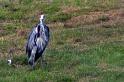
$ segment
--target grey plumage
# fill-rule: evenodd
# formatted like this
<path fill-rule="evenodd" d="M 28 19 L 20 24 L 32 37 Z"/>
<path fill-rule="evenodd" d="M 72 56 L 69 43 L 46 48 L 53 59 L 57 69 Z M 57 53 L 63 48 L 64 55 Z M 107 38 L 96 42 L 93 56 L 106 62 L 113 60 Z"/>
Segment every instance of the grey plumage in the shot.
<path fill-rule="evenodd" d="M 32 67 L 33 69 L 34 67 L 34 63 L 38 60 L 36 59 L 40 59 L 38 58 L 43 56 L 42 55 L 49 41 L 49 28 L 45 25 L 44 21 L 45 17 L 44 15 L 41 15 L 39 21 L 39 22 L 33 29 L 29 35 L 26 47 L 26 52 L 28 55 L 28 62 Z"/>

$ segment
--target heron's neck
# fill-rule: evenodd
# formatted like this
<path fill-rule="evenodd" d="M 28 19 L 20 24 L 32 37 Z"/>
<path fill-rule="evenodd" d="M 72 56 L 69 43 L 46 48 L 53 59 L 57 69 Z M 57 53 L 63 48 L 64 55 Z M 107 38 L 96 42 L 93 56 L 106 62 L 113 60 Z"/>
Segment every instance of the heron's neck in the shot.
<path fill-rule="evenodd" d="M 40 25 L 44 25 L 44 21 L 42 20 L 40 20 Z"/>
<path fill-rule="evenodd" d="M 44 26 L 45 24 L 43 20 L 40 20 L 40 25 L 42 28 L 44 32 Z"/>

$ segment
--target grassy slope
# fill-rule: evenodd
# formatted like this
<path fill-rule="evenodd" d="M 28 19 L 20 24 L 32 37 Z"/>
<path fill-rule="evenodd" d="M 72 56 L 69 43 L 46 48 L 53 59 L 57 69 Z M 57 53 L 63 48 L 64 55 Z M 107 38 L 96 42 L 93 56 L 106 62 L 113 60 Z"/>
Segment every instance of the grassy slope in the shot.
<path fill-rule="evenodd" d="M 41 69 L 39 60 L 37 64 L 35 70 L 31 71 L 28 66 L 26 57 L 24 49 L 28 32 L 37 21 L 37 14 L 42 12 L 46 14 L 47 18 L 46 22 L 50 24 L 57 22 L 61 22 L 64 23 L 68 20 L 75 16 L 79 16 L 83 14 L 86 14 L 90 12 L 103 11 L 107 11 L 113 9 L 118 9 L 119 7 L 117 4 L 116 0 L 105 0 L 105 2 L 100 2 L 103 0 L 70 0 L 62 0 L 64 1 L 57 0 L 53 0 L 53 2 L 44 2 L 44 3 L 39 0 L 27 0 L 20 2 L 17 0 L 14 2 L 10 2 L 7 0 L 0 1 L 0 58 L 0 82 L 76 82 L 74 81 L 81 82 L 124 82 L 124 59 L 123 61 L 124 53 L 124 24 L 119 21 L 117 23 L 107 24 L 104 21 L 105 18 L 99 18 L 99 21 L 103 20 L 103 24 L 92 23 L 89 25 L 86 24 L 84 25 L 81 24 L 72 28 L 67 27 L 69 26 L 50 28 L 50 42 L 44 54 L 44 56 L 48 64 Z M 79 10 L 75 11 L 72 10 L 70 13 L 62 12 L 63 5 L 68 7 L 72 6 L 76 8 L 79 8 Z M 8 56 L 12 57 L 13 63 L 11 66 L 8 66 L 6 62 Z M 120 6 L 122 9 L 124 8 Z"/>

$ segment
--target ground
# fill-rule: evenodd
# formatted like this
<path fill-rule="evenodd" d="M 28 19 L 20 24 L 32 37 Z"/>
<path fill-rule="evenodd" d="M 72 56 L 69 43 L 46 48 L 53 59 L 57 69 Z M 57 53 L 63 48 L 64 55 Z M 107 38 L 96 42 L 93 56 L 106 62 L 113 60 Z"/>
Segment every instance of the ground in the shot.
<path fill-rule="evenodd" d="M 12 0 L 0 0 L 0 82 L 123 82 L 124 80 L 124 0 L 62 0 L 64 1 L 56 0 Z M 32 28 L 38 21 L 38 14 L 45 14 L 46 18 L 46 23 L 49 27 L 50 31 L 50 40 L 48 45 L 43 55 L 48 65 L 40 65 L 40 60 L 37 62 L 35 70 L 30 70 L 30 66 L 28 66 L 27 60 L 27 56 L 25 52 L 25 47 L 28 35 Z M 7 60 L 11 58 L 12 60 L 12 65 L 7 65 Z"/>

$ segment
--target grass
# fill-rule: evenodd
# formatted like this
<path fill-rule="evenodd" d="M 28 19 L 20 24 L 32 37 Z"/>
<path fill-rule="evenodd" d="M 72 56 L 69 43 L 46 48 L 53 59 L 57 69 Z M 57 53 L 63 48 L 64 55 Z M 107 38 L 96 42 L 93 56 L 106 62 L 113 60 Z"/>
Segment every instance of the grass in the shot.
<path fill-rule="evenodd" d="M 120 20 L 116 20 L 107 15 L 98 16 L 98 22 L 93 21 L 90 23 L 78 24 L 72 27 L 69 27 L 65 25 L 62 27 L 57 27 L 57 23 L 54 27 L 49 26 L 50 30 L 50 41 L 44 53 L 44 57 L 47 62 L 47 65 L 40 65 L 40 60 L 38 60 L 35 70 L 30 70 L 30 66 L 28 66 L 27 61 L 27 56 L 25 53 L 25 46 L 28 34 L 28 33 L 32 28 L 32 26 L 36 24 L 38 20 L 38 14 L 43 12 L 46 16 L 46 21 L 48 25 L 58 22 L 64 24 L 68 21 L 73 19 L 73 17 L 77 17 L 88 14 L 92 12 L 102 12 L 107 13 L 105 12 L 113 10 L 124 9 L 118 6 L 120 0 L 118 2 L 118 4 L 116 0 L 105 0 L 102 2 L 104 0 L 62 0 L 64 1 L 56 0 L 43 2 L 40 0 L 24 0 L 26 1 L 20 0 L 13 1 L 5 0 L 0 0 L 0 58 L 0 82 L 124 82 L 124 67 L 123 63 L 124 63 L 123 57 L 124 51 L 124 29 L 123 19 L 123 15 L 116 15 L 121 18 L 118 19 Z M 7 65 L 7 59 L 12 58 L 12 65 Z M 73 10 L 68 9 L 63 12 L 65 8 L 69 8 Z M 116 14 L 119 12 L 113 12 Z M 112 15 L 114 14 L 109 14 Z"/>

